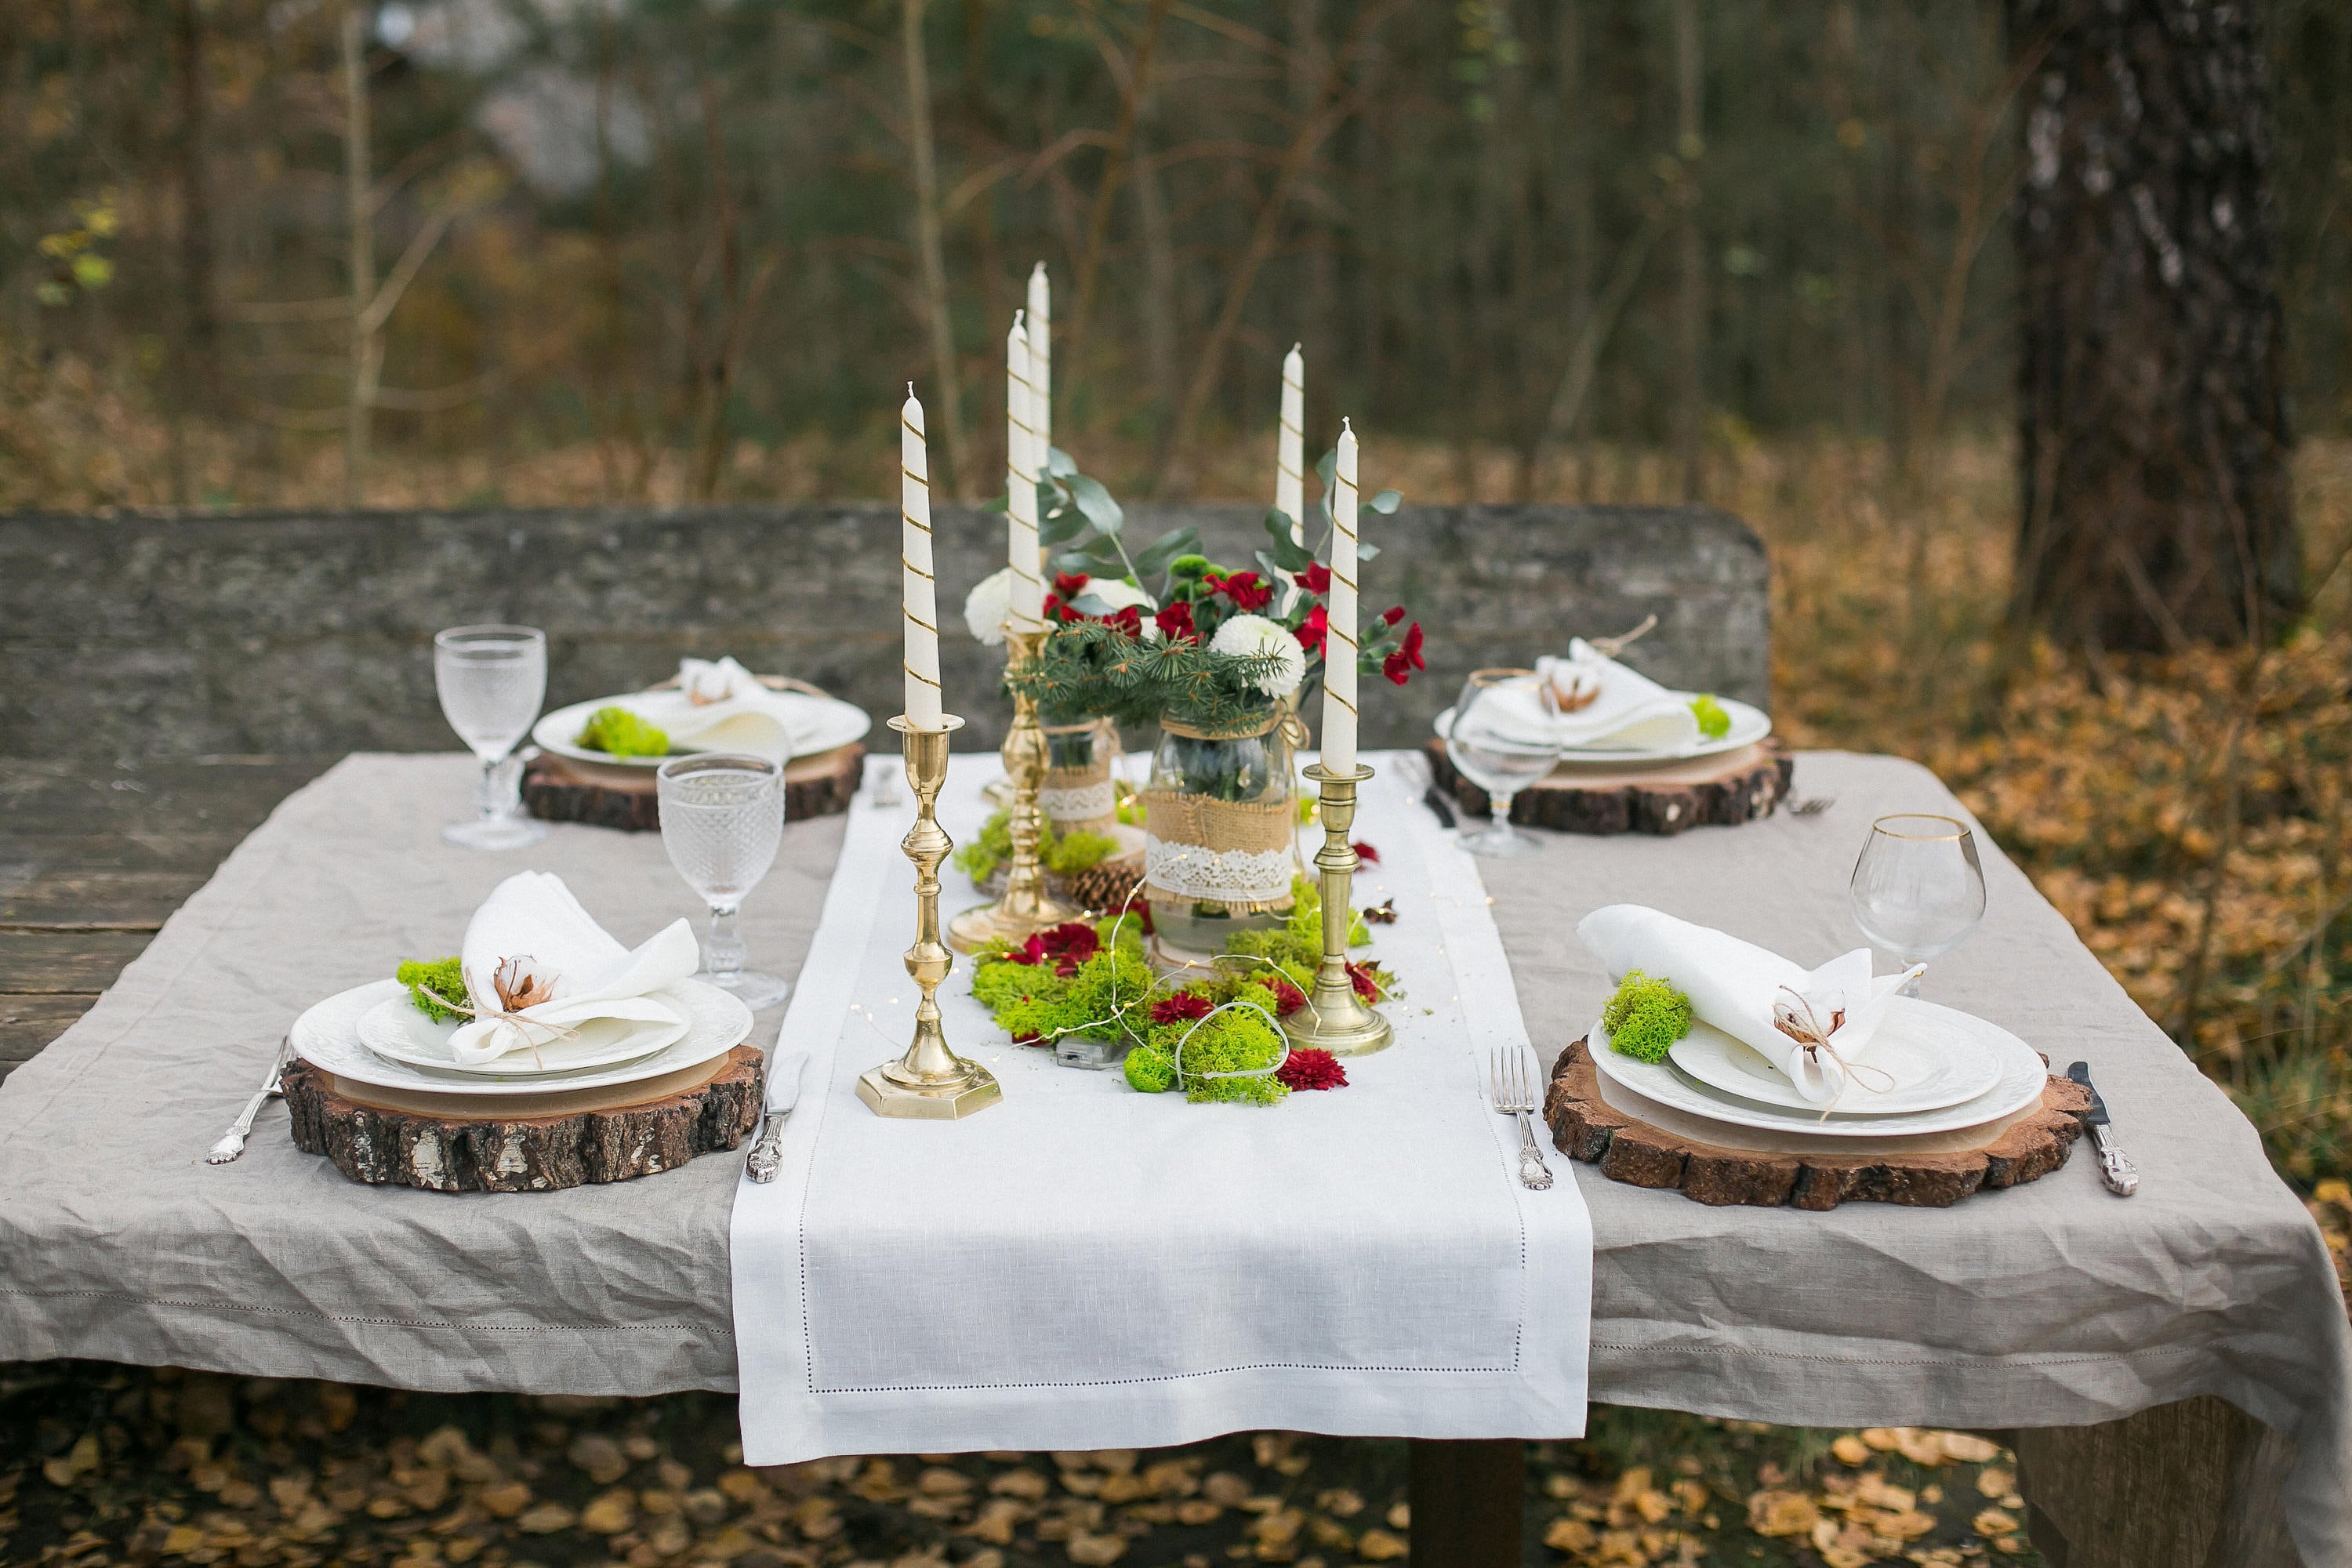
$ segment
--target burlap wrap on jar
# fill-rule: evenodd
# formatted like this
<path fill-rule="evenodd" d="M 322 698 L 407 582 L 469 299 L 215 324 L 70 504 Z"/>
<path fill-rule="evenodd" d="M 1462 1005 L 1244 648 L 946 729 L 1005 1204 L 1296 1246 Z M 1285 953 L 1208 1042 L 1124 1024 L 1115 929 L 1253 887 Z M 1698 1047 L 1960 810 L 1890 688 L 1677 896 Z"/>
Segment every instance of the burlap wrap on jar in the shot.
<path fill-rule="evenodd" d="M 1113 780 L 1113 763 L 1119 751 L 1118 727 L 1108 719 L 1092 719 L 1073 724 L 1046 724 L 1042 727 L 1048 743 L 1049 764 L 1042 777 L 1039 791 L 1039 806 L 1056 836 L 1083 831 L 1116 836 L 1117 795 Z"/>

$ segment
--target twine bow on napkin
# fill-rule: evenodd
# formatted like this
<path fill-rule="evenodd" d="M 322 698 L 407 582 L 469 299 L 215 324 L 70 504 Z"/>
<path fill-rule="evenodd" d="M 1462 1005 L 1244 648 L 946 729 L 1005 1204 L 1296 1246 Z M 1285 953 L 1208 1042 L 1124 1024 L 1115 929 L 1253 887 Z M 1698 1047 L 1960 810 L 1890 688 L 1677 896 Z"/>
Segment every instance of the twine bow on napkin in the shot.
<path fill-rule="evenodd" d="M 588 915 L 559 876 L 525 871 L 500 883 L 473 915 L 459 956 L 469 996 L 456 1010 L 470 1015 L 450 1039 L 451 1053 L 461 1065 L 485 1065 L 510 1053 L 580 1037 L 599 1026 L 685 1026 L 685 1016 L 676 1005 L 653 994 L 692 974 L 699 963 L 698 948 L 688 921 L 680 918 L 634 950 L 625 948 Z"/>

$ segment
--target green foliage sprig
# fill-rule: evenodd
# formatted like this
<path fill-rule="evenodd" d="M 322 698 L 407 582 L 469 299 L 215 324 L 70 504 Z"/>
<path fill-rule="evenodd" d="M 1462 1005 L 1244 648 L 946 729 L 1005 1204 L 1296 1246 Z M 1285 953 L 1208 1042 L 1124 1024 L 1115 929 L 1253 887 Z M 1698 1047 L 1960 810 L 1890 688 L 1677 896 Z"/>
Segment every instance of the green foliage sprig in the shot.
<path fill-rule="evenodd" d="M 1278 656 L 1219 654 L 1204 642 L 1187 639 L 1148 640 L 1100 621 L 1063 624 L 1045 641 L 1040 659 L 1024 675 L 1008 677 L 1007 684 L 1019 694 L 1034 697 L 1046 714 L 1109 717 L 1125 727 L 1148 727 L 1164 715 L 1196 728 L 1213 730 L 1241 726 L 1268 714 L 1273 703 L 1257 687 L 1283 668 Z"/>
<path fill-rule="evenodd" d="M 470 1005 L 469 992 L 463 974 L 461 959 L 456 955 L 431 961 L 408 960 L 399 963 L 394 978 L 407 988 L 413 1005 L 434 1022 L 462 1022 L 467 1016 L 444 1002 Z"/>
<path fill-rule="evenodd" d="M 1601 1016 L 1613 1050 L 1654 1063 L 1664 1058 L 1671 1047 L 1689 1033 L 1695 1017 L 1688 997 L 1664 980 L 1654 979 L 1638 969 L 1627 972 Z"/>

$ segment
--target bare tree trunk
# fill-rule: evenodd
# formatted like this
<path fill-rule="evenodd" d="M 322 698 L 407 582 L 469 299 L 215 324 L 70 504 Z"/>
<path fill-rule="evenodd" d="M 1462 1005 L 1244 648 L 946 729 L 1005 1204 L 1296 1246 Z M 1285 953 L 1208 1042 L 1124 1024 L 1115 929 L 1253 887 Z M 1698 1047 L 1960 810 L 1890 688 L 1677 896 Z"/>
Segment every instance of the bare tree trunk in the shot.
<path fill-rule="evenodd" d="M 173 395 L 173 486 L 175 504 L 186 506 L 195 498 L 185 430 L 189 410 L 201 406 L 221 416 L 223 388 L 218 362 L 219 340 L 212 267 L 211 206 L 205 178 L 208 107 L 204 71 L 204 19 L 197 0 L 180 0 L 173 9 L 176 82 L 180 108 L 175 167 L 178 181 L 180 289 Z"/>
<path fill-rule="evenodd" d="M 1704 151 L 1701 111 L 1702 44 L 1696 0 L 1674 0 L 1677 89 L 1677 154 L 1681 163 L 1677 234 L 1679 258 L 1677 389 L 1675 431 L 1682 500 L 1693 504 L 1703 499 L 1705 384 L 1704 361 L 1706 303 L 1705 259 L 1698 210 L 1697 166 Z"/>
<path fill-rule="evenodd" d="M 1151 0 L 1130 57 L 1116 128 L 1092 201 L 1076 276 L 1077 305 L 1074 321 L 1065 342 L 1064 361 L 1074 377 L 1083 374 L 1082 353 L 1092 320 L 1101 262 L 1118 193 L 1129 173 L 1140 104 L 1150 90 L 1154 53 L 1171 0 Z"/>
<path fill-rule="evenodd" d="M 1176 339 L 1181 306 L 1176 256 L 1160 171 L 1149 152 L 1157 118 L 1148 108 L 1139 141 L 1133 178 L 1144 260 L 1146 293 L 1141 309 L 1147 381 L 1154 408 L 1154 422 L 1164 434 L 1181 390 L 1177 384 Z"/>
<path fill-rule="evenodd" d="M 943 260 L 929 79 L 922 22 L 926 0 L 902 0 L 902 45 L 908 105 L 908 134 L 914 163 L 917 240 L 922 271 L 926 321 L 936 386 L 934 399 L 940 415 L 947 460 L 942 487 L 948 493 L 961 496 L 972 471 L 967 459 Z"/>
<path fill-rule="evenodd" d="M 365 11 L 359 0 L 344 0 L 341 22 L 341 70 L 346 104 L 345 162 L 352 321 L 349 382 L 344 432 L 343 500 L 347 509 L 363 505 L 374 390 L 381 372 L 382 330 L 370 319 L 376 293 L 368 84 L 364 48 Z"/>
<path fill-rule="evenodd" d="M 2269 97 L 2261 5 L 2212 7 L 2177 0 L 2008 0 L 2012 50 L 2048 45 L 2024 116 L 2026 180 L 2015 224 L 2024 304 L 2020 346 L 2020 521 L 2012 616 L 2072 646 L 2139 649 L 2274 637 L 2303 605 L 2298 540 L 2286 468 L 2289 434 L 2283 391 Z"/>

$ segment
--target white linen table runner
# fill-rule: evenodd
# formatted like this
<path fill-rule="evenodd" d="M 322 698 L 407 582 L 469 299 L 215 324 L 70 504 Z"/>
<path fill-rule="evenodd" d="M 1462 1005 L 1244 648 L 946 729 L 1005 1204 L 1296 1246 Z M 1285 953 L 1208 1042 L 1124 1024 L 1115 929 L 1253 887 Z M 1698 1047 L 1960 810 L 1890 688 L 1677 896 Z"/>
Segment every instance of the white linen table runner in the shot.
<path fill-rule="evenodd" d="M 1580 1435 L 1584 1421 L 1592 1257 L 1591 1221 L 1562 1155 L 1549 1192 L 1526 1192 L 1516 1180 L 1517 1131 L 1486 1099 L 1486 1066 L 1496 1046 L 1527 1050 L 1528 1038 L 1476 868 L 1379 756 L 1355 830 L 1382 856 L 1355 883 L 1359 907 L 1394 898 L 1401 920 L 1375 930 L 1375 953 L 1401 980 L 1391 1049 L 1348 1061 L 1349 1088 L 1294 1093 L 1278 1106 L 1200 1105 L 1129 1090 L 1119 1074 L 1058 1068 L 1046 1049 L 1013 1046 L 970 995 L 971 960 L 962 957 L 939 994 L 950 1042 L 999 1075 L 1003 1102 L 957 1123 L 882 1120 L 854 1096 L 857 1074 L 904 1049 L 918 994 L 900 960 L 913 935 L 913 868 L 898 847 L 915 809 L 856 797 L 840 861 L 778 1051 L 811 1055 L 774 1183 L 740 1185 L 732 1220 L 733 1289 L 746 1460 L 769 1465 L 842 1453 L 1157 1447 L 1252 1426 L 1447 1438 Z M 958 754 L 940 802 L 941 823 L 961 843 L 978 832 L 993 759 Z M 943 915 L 981 900 L 951 866 L 943 874 Z"/>

